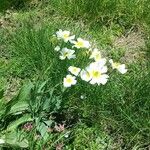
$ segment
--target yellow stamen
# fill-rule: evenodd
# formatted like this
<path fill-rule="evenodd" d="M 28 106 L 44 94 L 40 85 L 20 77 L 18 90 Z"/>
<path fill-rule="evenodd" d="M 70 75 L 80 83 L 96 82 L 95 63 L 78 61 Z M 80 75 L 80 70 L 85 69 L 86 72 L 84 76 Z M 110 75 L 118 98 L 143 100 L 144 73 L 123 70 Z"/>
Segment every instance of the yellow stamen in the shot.
<path fill-rule="evenodd" d="M 114 63 L 111 65 L 115 68 L 118 68 L 120 65 L 120 63 Z"/>
<path fill-rule="evenodd" d="M 80 47 L 84 47 L 84 43 L 81 41 L 79 41 L 75 44 Z"/>
<path fill-rule="evenodd" d="M 64 34 L 64 37 L 65 39 L 69 37 L 69 35 L 68 34 Z"/>
<path fill-rule="evenodd" d="M 66 58 L 68 56 L 68 52 L 65 52 L 64 55 Z"/>
<path fill-rule="evenodd" d="M 67 77 L 66 82 L 71 83 L 72 82 L 71 78 L 68 78 Z"/>
<path fill-rule="evenodd" d="M 95 56 L 96 60 L 98 60 L 102 57 L 100 56 L 102 55 L 98 54 Z"/>
<path fill-rule="evenodd" d="M 77 72 L 77 68 L 75 68 L 74 67 L 73 72 Z"/>
<path fill-rule="evenodd" d="M 101 75 L 102 74 L 98 71 L 94 71 L 93 70 L 92 75 L 94 78 L 99 78 Z"/>

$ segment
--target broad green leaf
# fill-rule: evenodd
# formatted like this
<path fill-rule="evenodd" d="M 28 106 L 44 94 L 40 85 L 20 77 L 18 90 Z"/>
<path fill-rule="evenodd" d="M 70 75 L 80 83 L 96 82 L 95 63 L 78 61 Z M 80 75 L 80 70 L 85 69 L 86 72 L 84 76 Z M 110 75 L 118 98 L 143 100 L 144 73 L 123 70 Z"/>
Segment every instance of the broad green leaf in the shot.
<path fill-rule="evenodd" d="M 50 127 L 52 125 L 53 121 L 52 120 L 48 120 L 43 122 L 45 123 L 45 124 Z"/>
<path fill-rule="evenodd" d="M 18 126 L 26 122 L 33 121 L 33 118 L 32 120 L 31 115 L 27 114 L 25 115 L 24 115 L 20 118 L 15 121 L 12 122 L 8 125 L 7 130 L 8 131 L 12 131 L 16 129 L 17 129 Z"/>
<path fill-rule="evenodd" d="M 28 102 L 26 101 L 19 101 L 19 102 L 12 106 L 7 114 L 7 115 L 12 114 L 14 115 L 21 114 L 23 111 L 28 110 L 29 106 Z"/>
<path fill-rule="evenodd" d="M 37 126 L 37 129 L 40 133 L 44 140 L 47 140 L 48 136 L 49 136 L 47 130 L 48 132 L 48 126 L 46 126 L 43 122 L 41 123 Z"/>
<path fill-rule="evenodd" d="M 28 143 L 27 139 L 24 138 L 23 135 L 19 135 L 21 134 L 15 131 L 10 131 L 12 132 L 7 132 L 4 137 L 5 137 L 5 143 L 8 145 L 10 145 L 17 148 L 17 147 L 26 148 L 28 147 Z"/>
<path fill-rule="evenodd" d="M 6 114 L 5 112 L 6 116 L 8 114 L 12 114 L 14 113 L 15 115 L 16 111 L 18 112 L 21 111 L 26 110 L 28 106 L 27 105 L 28 100 L 30 95 L 31 89 L 33 88 L 33 84 L 30 82 L 27 83 L 23 86 L 19 92 L 19 94 L 7 103 Z"/>
<path fill-rule="evenodd" d="M 28 99 L 30 95 L 31 89 L 35 86 L 31 83 L 33 82 L 29 82 L 23 86 L 19 93 L 18 101 L 19 100 L 20 101 L 24 101 L 28 100 Z"/>
<path fill-rule="evenodd" d="M 50 103 L 51 99 L 50 98 L 46 98 L 44 102 L 43 103 L 43 110 L 46 110 L 50 108 Z"/>

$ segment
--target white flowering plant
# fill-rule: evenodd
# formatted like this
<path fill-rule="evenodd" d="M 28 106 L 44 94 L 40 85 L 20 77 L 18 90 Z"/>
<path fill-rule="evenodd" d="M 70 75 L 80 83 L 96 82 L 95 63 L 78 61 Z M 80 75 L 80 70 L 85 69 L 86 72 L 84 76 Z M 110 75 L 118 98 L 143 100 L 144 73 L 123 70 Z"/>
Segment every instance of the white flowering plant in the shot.
<path fill-rule="evenodd" d="M 99 89 L 99 87 L 103 86 L 109 81 L 112 70 L 116 70 L 119 73 L 123 74 L 127 72 L 125 64 L 121 64 L 113 60 L 104 57 L 102 53 L 99 49 L 92 46 L 92 43 L 79 37 L 72 35 L 70 31 L 64 31 L 60 29 L 55 34 L 52 39 L 51 44 L 48 40 L 46 46 L 42 44 L 41 48 L 43 48 L 40 52 L 36 60 L 42 58 L 38 64 L 43 63 L 43 69 L 35 82 L 28 82 L 23 86 L 15 97 L 7 103 L 4 112 L 0 115 L 1 119 L 0 125 L 3 127 L 2 132 L 0 135 L 0 145 L 5 145 L 7 144 L 14 145 L 25 148 L 30 147 L 30 138 L 26 135 L 33 136 L 33 141 L 37 144 L 41 140 L 46 144 L 49 140 L 54 141 L 52 145 L 51 143 L 47 146 L 50 148 L 54 146 L 60 137 L 64 142 L 70 135 L 71 130 L 67 128 L 73 124 L 77 124 L 80 119 L 87 118 L 87 113 L 91 114 L 89 110 L 93 113 L 95 109 L 92 104 L 92 108 L 84 108 L 87 106 L 91 105 L 92 103 L 97 106 L 94 100 L 98 101 L 100 96 L 105 96 L 105 93 L 101 94 L 102 90 Z M 21 143 L 18 138 L 21 135 L 23 139 Z M 40 56 L 45 49 L 46 53 L 41 57 Z M 44 63 L 44 59 L 48 60 L 47 63 Z M 13 121 L 8 122 L 6 126 L 6 123 L 9 119 Z M 7 137 L 13 137 L 11 140 Z M 36 40 L 35 46 L 38 42 Z M 77 103 L 79 104 L 80 108 L 78 107 Z M 82 101 L 77 101 L 80 99 Z"/>
<path fill-rule="evenodd" d="M 76 84 L 78 84 L 78 81 L 82 80 L 90 84 L 95 85 L 105 85 L 108 81 L 110 77 L 111 70 L 117 70 L 120 74 L 125 74 L 127 71 L 125 64 L 123 64 L 116 62 L 110 58 L 104 58 L 101 51 L 99 49 L 92 46 L 91 42 L 88 41 L 74 35 L 72 35 L 70 31 L 59 29 L 54 36 L 57 40 L 57 44 L 54 49 L 58 55 L 58 57 L 61 61 L 68 60 L 65 66 L 69 68 L 63 68 L 66 69 L 68 73 L 64 79 L 62 79 L 64 88 L 68 88 Z"/>

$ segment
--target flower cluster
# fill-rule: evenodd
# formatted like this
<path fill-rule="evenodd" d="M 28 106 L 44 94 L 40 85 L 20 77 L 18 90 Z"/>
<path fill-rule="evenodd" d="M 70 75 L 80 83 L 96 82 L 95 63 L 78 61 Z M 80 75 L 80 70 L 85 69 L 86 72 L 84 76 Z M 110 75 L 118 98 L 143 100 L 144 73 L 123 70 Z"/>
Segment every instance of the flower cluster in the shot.
<path fill-rule="evenodd" d="M 89 60 L 89 64 L 84 68 L 80 68 L 76 66 L 69 66 L 68 69 L 69 74 L 63 79 L 63 83 L 64 87 L 71 87 L 71 86 L 76 84 L 77 82 L 77 77 L 80 77 L 82 80 L 87 82 L 91 84 L 104 85 L 106 84 L 109 78 L 108 71 L 107 62 L 106 58 L 103 58 L 101 52 L 96 48 L 94 48 L 92 49 L 90 42 L 81 38 L 77 38 L 68 31 L 64 31 L 60 29 L 60 30 L 56 32 L 56 36 L 58 40 L 62 40 L 62 41 L 71 45 L 71 48 L 66 47 L 68 46 L 61 48 L 60 46 L 56 46 L 54 50 L 60 53 L 59 57 L 61 60 L 68 59 L 75 59 L 77 58 L 75 52 L 77 51 L 81 51 L 78 49 L 86 50 L 85 53 L 88 51 L 89 57 L 88 55 Z M 121 64 L 117 62 L 115 62 L 111 59 L 110 58 L 109 63 L 112 67 L 112 69 L 116 69 L 122 74 L 126 73 L 127 71 L 125 64 Z M 90 61 L 92 60 L 93 62 Z"/>

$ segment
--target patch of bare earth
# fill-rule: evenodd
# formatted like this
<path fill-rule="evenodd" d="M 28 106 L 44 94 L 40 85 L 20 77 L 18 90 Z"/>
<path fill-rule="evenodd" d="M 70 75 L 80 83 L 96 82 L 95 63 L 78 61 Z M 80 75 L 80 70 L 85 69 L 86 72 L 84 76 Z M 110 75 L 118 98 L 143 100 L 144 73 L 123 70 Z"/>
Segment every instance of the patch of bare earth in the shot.
<path fill-rule="evenodd" d="M 119 48 L 124 48 L 125 50 L 125 54 L 123 60 L 129 63 L 130 63 L 141 60 L 145 59 L 145 51 L 143 49 L 145 48 L 145 44 L 144 35 L 141 30 L 136 32 L 131 32 L 125 36 L 119 37 L 116 38 L 114 43 L 114 47 Z"/>
<path fill-rule="evenodd" d="M 8 101 L 12 99 L 16 94 L 17 96 L 17 92 L 20 88 L 21 84 L 21 79 L 20 78 L 16 78 L 10 77 L 7 82 L 6 90 L 4 95 L 6 100 L 8 100 Z"/>

